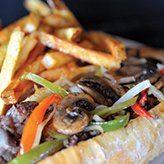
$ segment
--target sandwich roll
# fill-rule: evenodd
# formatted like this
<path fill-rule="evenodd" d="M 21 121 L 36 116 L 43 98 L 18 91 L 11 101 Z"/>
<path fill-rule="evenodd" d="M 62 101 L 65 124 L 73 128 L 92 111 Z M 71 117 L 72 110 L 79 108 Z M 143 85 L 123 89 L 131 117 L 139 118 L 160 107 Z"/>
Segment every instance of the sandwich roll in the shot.
<path fill-rule="evenodd" d="M 59 152 L 54 155 L 48 157 L 39 162 L 39 164 L 54 164 L 52 163 L 61 164 L 105 164 L 107 163 L 112 164 L 116 164 L 120 163 L 125 164 L 139 164 L 146 163 L 153 158 L 161 153 L 164 149 L 164 102 L 162 102 L 154 108 L 149 112 L 155 117 L 150 119 L 143 117 L 138 117 L 132 120 L 128 123 L 127 127 L 111 132 L 105 133 L 93 138 L 86 141 L 81 142 L 76 146 L 71 147 L 63 150 Z"/>

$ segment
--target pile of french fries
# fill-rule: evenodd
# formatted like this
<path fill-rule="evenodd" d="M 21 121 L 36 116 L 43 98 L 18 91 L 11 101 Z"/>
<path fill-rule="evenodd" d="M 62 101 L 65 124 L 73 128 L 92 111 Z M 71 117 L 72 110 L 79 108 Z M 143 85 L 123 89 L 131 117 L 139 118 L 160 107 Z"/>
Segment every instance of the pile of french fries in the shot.
<path fill-rule="evenodd" d="M 97 66 L 103 66 L 110 70 L 118 69 L 121 63 L 126 57 L 124 45 L 114 38 L 113 37 L 101 32 L 86 32 L 81 26 L 72 13 L 61 0 L 47 0 L 47 3 L 40 0 L 26 0 L 24 4 L 30 14 L 7 27 L 0 30 L 0 83 L 1 81 L 0 90 L 1 97 L 0 100 L 0 115 L 4 114 L 9 105 L 16 103 L 28 97 L 28 100 L 34 100 L 39 101 L 50 93 L 45 89 L 37 89 L 31 81 L 21 81 L 20 76 L 27 72 L 31 72 L 39 75 L 53 82 L 58 81 L 62 78 L 65 78 L 71 80 L 80 73 L 94 72 L 97 68 Z M 77 64 L 79 60 L 92 64 L 82 67 Z M 28 96 L 35 91 L 35 93 L 29 97 Z"/>

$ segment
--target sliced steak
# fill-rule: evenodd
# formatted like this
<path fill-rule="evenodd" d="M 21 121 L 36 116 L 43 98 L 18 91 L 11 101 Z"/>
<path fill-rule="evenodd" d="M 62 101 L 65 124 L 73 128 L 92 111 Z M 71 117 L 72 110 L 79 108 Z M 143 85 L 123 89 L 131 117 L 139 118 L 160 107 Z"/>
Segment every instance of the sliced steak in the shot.
<path fill-rule="evenodd" d="M 0 116 L 0 128 L 4 129 L 6 131 L 10 132 L 11 134 L 15 134 L 15 129 L 16 131 L 14 124 L 14 123 L 11 117 L 9 116 Z"/>
<path fill-rule="evenodd" d="M 33 110 L 38 104 L 37 102 L 29 102 L 31 101 L 27 102 L 18 103 L 14 105 L 7 111 L 6 115 L 2 116 L 0 116 L 0 164 L 6 163 L 12 160 L 16 155 L 18 151 L 19 147 L 19 141 L 22 134 L 23 129 L 26 121 Z"/>
<path fill-rule="evenodd" d="M 16 141 L 14 141 L 14 139 L 10 136 L 8 132 L 1 128 L 0 129 L 0 163 L 5 163 L 11 161 L 16 155 L 18 151 L 18 146 L 16 145 Z"/>
<path fill-rule="evenodd" d="M 38 104 L 38 103 L 33 101 L 29 101 L 27 102 L 22 102 L 14 105 L 7 111 L 6 116 L 9 116 L 13 120 L 15 128 L 16 128 L 16 133 L 20 135 L 21 135 L 23 130 L 24 126 L 25 123 L 32 111 Z"/>
<path fill-rule="evenodd" d="M 67 142 L 66 146 L 69 146 L 67 147 L 72 146 L 73 146 L 77 144 L 78 142 L 86 140 L 94 137 L 100 134 L 100 132 L 95 130 L 90 130 L 92 131 L 84 131 L 71 136 L 67 139 Z"/>

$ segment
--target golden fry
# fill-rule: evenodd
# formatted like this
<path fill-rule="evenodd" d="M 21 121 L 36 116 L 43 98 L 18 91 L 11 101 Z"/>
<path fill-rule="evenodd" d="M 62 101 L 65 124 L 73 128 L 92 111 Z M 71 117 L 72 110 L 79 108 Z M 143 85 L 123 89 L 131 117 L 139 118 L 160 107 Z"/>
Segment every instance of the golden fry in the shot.
<path fill-rule="evenodd" d="M 23 74 L 27 72 L 38 73 L 42 72 L 45 68 L 41 63 L 42 56 L 38 56 L 42 54 L 43 54 L 44 48 L 45 47 L 40 44 L 36 44 L 38 45 L 32 51 L 29 56 L 29 58 L 25 64 L 19 69 L 11 82 L 6 89 L 2 92 L 1 96 L 3 100 L 6 104 L 13 104 L 17 102 L 22 96 L 26 95 L 33 86 L 33 83 L 29 81 L 20 81 L 19 77 Z M 35 58 L 39 57 L 38 58 L 38 59 Z"/>
<path fill-rule="evenodd" d="M 53 33 L 53 27 L 50 26 L 44 23 L 41 23 L 38 29 L 38 31 L 40 31 L 48 33 Z"/>
<path fill-rule="evenodd" d="M 0 88 L 0 93 L 7 87 L 11 80 L 15 72 L 16 67 L 19 57 L 20 51 L 21 49 L 24 36 L 24 33 L 19 29 L 21 28 L 16 28 L 12 33 L 10 39 L 7 49 L 6 57 L 5 58 L 2 66 L 0 79 L 1 83 Z M 1 99 L 0 106 L 0 115 L 4 113 L 3 108 L 4 110 L 4 103 Z"/>
<path fill-rule="evenodd" d="M 45 67 L 46 69 L 50 69 L 56 67 L 62 66 L 62 65 L 66 64 L 72 60 L 74 59 L 70 56 L 66 56 L 66 55 L 62 53 L 57 51 L 52 51 L 54 52 L 47 52 L 44 56 L 41 62 Z"/>
<path fill-rule="evenodd" d="M 4 43 L 8 42 L 8 41 L 10 37 L 11 33 L 15 27 L 19 26 L 19 27 L 23 28 L 26 23 L 28 20 L 28 16 L 25 17 L 12 24 L 5 28 L 0 31 L 0 45 L 4 44 Z"/>
<path fill-rule="evenodd" d="M 96 47 L 91 41 L 84 39 L 86 40 L 82 40 L 79 44 L 81 47 L 89 49 L 95 49 Z"/>
<path fill-rule="evenodd" d="M 64 3 L 62 0 L 51 0 L 47 1 L 50 2 L 50 6 L 52 7 L 54 15 L 55 14 L 61 15 L 63 18 L 67 18 L 71 22 L 77 27 L 80 27 L 80 23 L 78 21 L 75 17 L 74 15 Z"/>
<path fill-rule="evenodd" d="M 113 37 L 102 32 L 96 32 L 92 31 L 92 32 L 87 33 L 88 36 L 91 41 L 98 47 L 103 51 L 105 52 L 112 53 L 112 54 L 117 60 L 121 61 L 125 59 L 126 58 L 125 49 L 124 45 L 119 41 L 113 38 Z"/>
<path fill-rule="evenodd" d="M 47 4 L 42 1 L 38 0 L 25 0 L 24 6 L 25 6 L 28 11 L 37 13 L 41 15 L 42 16 L 46 16 L 50 14 L 51 12 L 50 8 L 49 8 Z"/>
<path fill-rule="evenodd" d="M 80 27 L 73 27 L 75 28 L 71 27 L 69 28 L 65 28 L 59 29 L 55 31 L 55 35 L 60 38 L 63 39 L 70 41 L 79 42 L 81 40 L 83 31 Z"/>
<path fill-rule="evenodd" d="M 36 74 L 37 74 L 45 70 L 45 68 L 41 62 L 43 57 L 44 56 L 39 56 L 36 61 L 35 60 L 32 64 L 28 65 L 28 66 L 25 70 L 26 72 L 30 72 Z"/>
<path fill-rule="evenodd" d="M 19 72 L 19 76 L 17 74 L 16 76 L 9 85 L 2 93 L 1 96 L 3 100 L 6 104 L 13 104 L 17 102 L 21 99 L 28 95 L 28 94 L 32 88 L 33 87 L 33 83 L 30 81 L 21 81 L 18 77 L 23 74 L 23 73 L 30 72 L 37 74 L 38 74 L 44 70 L 45 69 L 41 63 L 40 60 L 41 62 L 41 57 L 40 57 L 25 69 L 21 73 L 21 74 Z"/>
<path fill-rule="evenodd" d="M 24 27 L 24 31 L 30 33 L 31 33 L 37 30 L 39 27 L 41 19 L 40 15 L 36 13 L 31 13 L 29 16 L 27 21 Z"/>
<path fill-rule="evenodd" d="M 43 54 L 45 47 L 39 43 L 35 46 L 35 47 L 31 52 L 27 60 L 26 60 L 25 64 L 22 65 L 17 71 L 14 77 L 15 78 L 19 78 L 23 73 L 28 71 L 29 72 L 30 70 L 34 70 L 30 68 L 36 68 L 32 66 L 34 62 L 38 63 L 37 57 L 38 59 L 39 57 L 39 62 L 40 62 L 42 58 L 38 56 L 44 55 Z M 43 68 L 43 65 L 41 63 L 40 64 Z"/>
<path fill-rule="evenodd" d="M 61 77 L 66 77 L 71 74 L 71 72 L 75 71 L 77 68 L 77 64 L 76 66 L 75 62 L 71 62 L 63 66 L 56 68 L 44 71 L 45 72 L 40 73 L 40 77 L 41 76 L 46 79 L 53 82 L 54 81 L 55 81 Z"/>
<path fill-rule="evenodd" d="M 72 80 L 78 76 L 82 74 L 91 73 L 95 73 L 97 70 L 97 66 L 90 65 L 88 66 L 80 67 L 75 70 L 77 71 L 74 71 L 66 76 L 67 79 Z"/>
<path fill-rule="evenodd" d="M 4 44 L 0 46 L 0 68 L 1 68 L 6 55 L 7 48 L 7 44 Z"/>
<path fill-rule="evenodd" d="M 36 46 L 37 42 L 37 40 L 35 38 L 28 36 L 26 37 L 25 37 L 22 48 L 20 54 L 19 61 L 18 59 L 16 70 L 17 70 L 25 63 L 27 59 L 30 54 L 30 53 L 35 46 Z"/>
<path fill-rule="evenodd" d="M 18 60 L 19 60 L 20 52 L 21 49 L 24 36 L 24 34 L 25 33 L 21 32 L 20 28 L 16 28 L 11 35 L 11 37 L 8 45 L 7 50 L 6 56 L 2 66 L 1 73 L 1 78 L 0 76 L 1 80 L 0 91 L 1 93 L 3 90 L 8 84 L 12 78 L 15 72 L 15 70 Z"/>
<path fill-rule="evenodd" d="M 43 18 L 43 22 L 48 25 L 56 29 L 70 27 L 77 27 L 77 25 L 71 22 L 69 19 L 57 14 L 51 14 Z"/>
<path fill-rule="evenodd" d="M 118 69 L 120 66 L 121 61 L 118 61 L 116 57 L 111 54 L 102 52 L 98 52 L 93 50 L 83 48 L 76 44 L 66 41 L 60 39 L 52 35 L 50 35 L 42 32 L 40 33 L 39 34 L 39 38 L 42 44 L 50 48 L 55 49 L 66 54 L 73 56 L 83 61 L 89 62 L 89 63 L 101 66 L 103 66 L 109 69 Z"/>

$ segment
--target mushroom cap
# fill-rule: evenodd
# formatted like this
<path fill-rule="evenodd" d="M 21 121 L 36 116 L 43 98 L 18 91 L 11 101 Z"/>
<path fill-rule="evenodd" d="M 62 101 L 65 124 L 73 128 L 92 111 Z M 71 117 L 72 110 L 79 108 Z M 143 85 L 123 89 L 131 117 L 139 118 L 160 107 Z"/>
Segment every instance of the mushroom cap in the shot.
<path fill-rule="evenodd" d="M 53 125 L 56 130 L 61 133 L 70 135 L 75 134 L 82 131 L 88 124 L 90 119 L 89 120 L 89 116 L 87 113 L 95 108 L 95 104 L 92 98 L 88 95 L 84 93 L 75 93 L 67 95 L 57 107 L 57 109 L 53 117 Z"/>
<path fill-rule="evenodd" d="M 100 104 L 107 105 L 109 106 L 113 104 L 113 102 L 117 101 L 121 95 L 123 95 L 125 93 L 123 88 L 119 85 L 112 81 L 106 79 L 102 77 L 97 76 L 92 74 L 85 74 L 78 82 L 78 86 L 87 93 L 93 97 L 95 101 L 96 101 Z"/>

